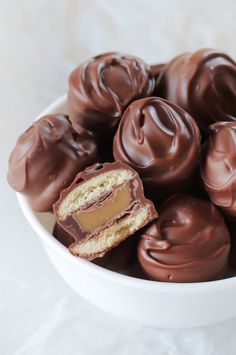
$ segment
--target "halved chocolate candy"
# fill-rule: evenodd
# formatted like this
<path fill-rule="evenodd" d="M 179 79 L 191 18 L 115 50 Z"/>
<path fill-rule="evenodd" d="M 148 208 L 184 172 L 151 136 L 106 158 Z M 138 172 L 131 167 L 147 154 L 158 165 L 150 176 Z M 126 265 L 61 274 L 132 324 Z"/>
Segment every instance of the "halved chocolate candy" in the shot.
<path fill-rule="evenodd" d="M 127 238 L 156 217 L 157 213 L 152 202 L 148 200 L 144 197 L 142 183 L 137 173 L 133 169 L 118 161 L 114 163 L 96 164 L 78 174 L 76 178 L 68 188 L 62 191 L 59 201 L 54 206 L 54 211 L 58 222 L 62 228 L 74 237 L 75 241 L 69 248 L 72 254 L 91 260 L 97 257 L 101 257 L 108 251 L 119 244 Z"/>
<path fill-rule="evenodd" d="M 134 273 L 139 275 L 140 271 L 136 262 L 136 254 L 137 244 L 140 239 L 136 237 L 134 238 L 129 238 L 108 252 L 102 257 L 99 257 L 95 259 L 91 260 L 91 262 L 97 265 L 112 271 L 121 272 L 126 272 L 131 269 L 132 275 Z M 67 248 L 76 241 L 69 233 L 68 233 L 58 224 L 56 222 L 52 233 L 55 238 Z"/>

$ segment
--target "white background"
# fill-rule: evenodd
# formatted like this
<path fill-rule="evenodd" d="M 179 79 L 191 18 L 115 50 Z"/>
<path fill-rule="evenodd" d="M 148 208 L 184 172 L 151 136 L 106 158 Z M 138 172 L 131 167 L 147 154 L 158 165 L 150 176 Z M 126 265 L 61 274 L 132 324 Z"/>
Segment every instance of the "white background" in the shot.
<path fill-rule="evenodd" d="M 18 207 L 14 193 L 9 189 L 6 183 L 7 158 L 14 145 L 16 138 L 45 106 L 67 90 L 67 77 L 71 70 L 81 61 L 92 55 L 105 51 L 116 50 L 138 55 L 150 63 L 162 62 L 182 51 L 193 50 L 204 46 L 223 49 L 236 58 L 236 44 L 235 40 L 236 26 L 236 4 L 234 0 L 222 1 L 166 0 L 162 1 L 126 0 L 117 1 L 107 0 L 88 1 L 62 0 L 0 0 L 0 177 L 0 216 L 1 220 L 0 245 L 0 355 L 70 355 L 111 354 L 118 355 L 145 354 L 217 355 L 221 354 L 236 355 L 236 319 L 203 329 L 177 330 L 165 331 L 125 322 L 103 313 L 81 299 L 64 284 L 49 262 L 39 241 L 25 221 Z"/>

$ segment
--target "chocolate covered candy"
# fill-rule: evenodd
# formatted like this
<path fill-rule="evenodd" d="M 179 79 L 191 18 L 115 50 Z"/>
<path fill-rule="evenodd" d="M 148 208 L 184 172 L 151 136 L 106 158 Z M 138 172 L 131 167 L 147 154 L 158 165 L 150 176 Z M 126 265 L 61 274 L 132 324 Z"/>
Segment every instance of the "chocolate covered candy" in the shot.
<path fill-rule="evenodd" d="M 223 121 L 236 121 L 236 64 L 234 60 L 224 53 L 209 49 L 202 49 L 192 53 L 181 54 L 168 63 L 162 71 L 157 80 L 157 91 L 160 96 L 177 104 L 183 108 L 191 114 L 203 130 L 207 131 L 208 126 L 214 122 Z"/>
<path fill-rule="evenodd" d="M 99 257 L 91 261 L 95 264 L 102 267 L 112 271 L 116 271 L 119 272 L 129 267 L 133 262 L 136 258 L 137 238 L 129 238 L 121 243 L 116 247 L 107 252 L 103 257 Z M 53 234 L 55 238 L 68 248 L 69 246 L 75 242 L 75 238 L 65 231 L 60 225 L 56 223 L 53 230 Z"/>
<path fill-rule="evenodd" d="M 160 281 L 173 282 L 197 282 L 215 280 L 224 277 L 227 268 L 230 245 L 230 239 L 228 230 L 221 215 L 217 209 L 212 203 L 186 195 L 178 195 L 168 199 L 159 212 L 159 219 L 155 221 L 143 232 L 138 248 L 138 259 L 144 271 L 151 279 Z"/>
<path fill-rule="evenodd" d="M 113 144 L 113 151 L 115 159 L 120 160 L 129 165 L 138 172 L 143 182 L 147 196 L 153 199 L 158 200 L 175 192 L 184 191 L 188 188 L 192 181 L 199 161 L 200 141 L 200 133 L 197 125 L 190 115 L 182 109 L 174 104 L 165 100 L 155 97 L 151 97 L 134 101 L 126 110 L 119 125 Z"/>
<path fill-rule="evenodd" d="M 47 115 L 34 122 L 18 139 L 9 159 L 8 177 L 8 181 L 12 188 L 23 194 L 27 197 L 32 208 L 37 211 L 43 212 L 52 210 L 52 206 L 59 197 L 61 190 L 69 185 L 79 171 L 84 170 L 85 167 L 96 162 L 98 158 L 98 153 L 97 146 L 93 139 L 82 137 L 75 132 L 68 117 L 60 113 L 55 115 Z"/>
<path fill-rule="evenodd" d="M 113 134 L 118 124 L 125 109 L 133 100 L 150 95 L 153 91 L 154 87 L 154 80 L 149 66 L 137 57 L 124 55 L 115 52 L 99 55 L 90 59 L 82 64 L 71 73 L 69 80 L 68 105 L 71 115 L 73 126 L 77 131 L 86 130 L 93 135 L 107 137 L 107 135 Z"/>
<path fill-rule="evenodd" d="M 236 122 L 219 122 L 209 127 L 210 134 L 208 142 L 204 146 L 201 165 L 201 173 L 205 188 L 209 195 L 213 203 L 220 207 L 225 214 L 226 215 L 231 218 L 236 219 Z"/>
<path fill-rule="evenodd" d="M 100 257 L 152 220 L 157 216 L 155 209 L 151 201 L 147 200 L 143 194 L 143 190 L 141 181 L 135 171 L 121 162 L 97 164 L 78 174 L 70 186 L 61 193 L 59 201 L 53 206 L 57 221 L 61 226 L 65 230 L 74 237 L 75 241 L 69 248 L 72 254 L 91 260 Z"/>

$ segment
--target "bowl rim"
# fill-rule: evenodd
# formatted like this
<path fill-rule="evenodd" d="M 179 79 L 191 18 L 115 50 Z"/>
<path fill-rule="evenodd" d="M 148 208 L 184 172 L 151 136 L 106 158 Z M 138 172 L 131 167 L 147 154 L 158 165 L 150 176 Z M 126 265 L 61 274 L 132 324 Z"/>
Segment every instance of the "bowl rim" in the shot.
<path fill-rule="evenodd" d="M 21 209 L 26 219 L 36 233 L 40 237 L 42 241 L 48 244 L 58 253 L 74 264 L 95 275 L 114 282 L 138 289 L 145 289 L 163 292 L 167 291 L 181 293 L 197 292 L 202 293 L 210 291 L 214 291 L 223 287 L 230 288 L 236 286 L 236 275 L 225 279 L 204 282 L 186 283 L 178 283 L 162 282 L 150 280 L 140 279 L 103 268 L 86 260 L 72 255 L 67 248 L 58 241 L 40 222 L 37 218 L 34 212 L 30 206 L 26 197 L 19 193 L 16 193 L 17 199 Z M 35 120 L 39 119 L 38 118 L 56 111 L 57 107 L 65 104 L 66 102 L 67 95 L 65 94 L 55 100 L 49 105 L 37 116 Z M 58 113 L 64 113 L 59 110 Z"/>

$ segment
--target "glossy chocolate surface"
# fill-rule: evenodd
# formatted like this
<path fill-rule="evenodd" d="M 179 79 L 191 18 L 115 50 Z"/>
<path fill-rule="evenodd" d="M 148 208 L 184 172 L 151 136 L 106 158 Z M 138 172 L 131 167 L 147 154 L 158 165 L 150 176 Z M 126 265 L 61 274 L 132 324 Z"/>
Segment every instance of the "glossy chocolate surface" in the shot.
<path fill-rule="evenodd" d="M 215 122 L 222 121 L 236 121 L 236 64 L 234 60 L 224 53 L 209 49 L 202 49 L 192 53 L 182 54 L 175 58 L 166 65 L 157 81 L 157 90 L 160 96 L 177 104 L 183 108 L 192 115 L 202 129 L 206 131 L 209 125 Z"/>
<path fill-rule="evenodd" d="M 159 219 L 152 223 L 143 233 L 138 248 L 138 255 L 139 261 L 144 271 L 151 279 L 168 282 L 198 282 L 218 279 L 224 276 L 228 263 L 228 258 L 230 247 L 230 239 L 228 230 L 221 215 L 215 206 L 211 203 L 205 200 L 197 199 L 187 195 L 178 195 L 168 199 L 159 212 Z"/>
<path fill-rule="evenodd" d="M 92 135 L 105 137 L 110 134 L 113 134 L 117 126 L 126 107 L 134 100 L 143 97 L 150 96 L 154 88 L 154 79 L 151 73 L 150 67 L 137 57 L 129 56 L 114 52 L 100 55 L 90 59 L 82 64 L 71 73 L 69 80 L 68 105 L 71 115 L 73 125 L 76 130 L 80 131 L 81 127 L 91 133 Z"/>
<path fill-rule="evenodd" d="M 154 97 L 141 99 L 134 102 L 128 107 L 123 116 L 114 139 L 113 146 L 113 153 L 116 160 L 120 160 L 129 165 L 138 172 L 143 182 L 147 196 L 153 199 L 159 199 L 187 188 L 192 179 L 199 162 L 200 144 L 200 133 L 197 125 L 189 114 L 174 104 L 165 100 Z"/>
<path fill-rule="evenodd" d="M 165 64 L 158 64 L 154 65 L 151 65 L 151 72 L 155 80 L 159 79 L 158 78 L 165 66 Z"/>
<path fill-rule="evenodd" d="M 47 115 L 34 122 L 18 139 L 9 159 L 8 177 L 8 181 L 12 188 L 23 194 L 27 197 L 32 208 L 37 211 L 43 212 L 52 210 L 52 206 L 59 197 L 61 190 L 68 186 L 74 178 L 76 174 L 87 166 L 97 161 L 98 157 L 97 145 L 92 138 L 86 137 L 82 137 L 75 132 L 67 115 L 57 114 L 55 115 Z"/>
<path fill-rule="evenodd" d="M 165 64 L 157 64 L 155 65 L 151 65 L 151 72 L 154 78 L 155 82 L 155 87 L 153 93 L 152 97 L 153 96 L 159 96 L 158 87 L 157 85 L 159 76 L 161 75 L 163 68 L 164 70 Z"/>
<path fill-rule="evenodd" d="M 225 214 L 227 216 L 236 220 L 236 122 L 219 122 L 209 127 L 210 133 L 209 140 L 204 146 L 201 165 L 201 173 L 205 188 L 209 195 L 213 203 L 220 207 Z"/>

